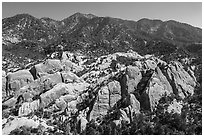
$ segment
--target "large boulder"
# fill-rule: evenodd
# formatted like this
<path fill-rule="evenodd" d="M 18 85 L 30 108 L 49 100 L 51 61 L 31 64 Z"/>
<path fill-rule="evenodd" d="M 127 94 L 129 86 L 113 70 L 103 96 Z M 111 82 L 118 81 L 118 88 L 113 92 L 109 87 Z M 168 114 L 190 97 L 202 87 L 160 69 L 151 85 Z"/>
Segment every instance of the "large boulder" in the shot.
<path fill-rule="evenodd" d="M 168 81 L 162 73 L 160 69 L 158 68 L 156 68 L 156 70 L 153 74 L 148 83 L 145 90 L 140 97 L 140 99 L 141 107 L 145 109 L 145 110 L 149 110 L 153 111 L 157 105 L 159 100 L 165 95 L 169 95 L 169 94 L 173 93 L 173 91 Z"/>
<path fill-rule="evenodd" d="M 47 74 L 36 80 L 30 83 L 23 87 L 22 87 L 17 91 L 16 92 L 14 97 L 18 98 L 18 97 L 22 95 L 23 98 L 25 102 L 33 101 L 32 100 L 32 98 L 35 97 L 35 96 L 40 94 L 53 88 L 56 84 L 61 83 L 62 83 L 62 79 L 61 76 L 59 72 L 52 74 Z"/>
<path fill-rule="evenodd" d="M 109 103 L 110 107 L 113 107 L 116 102 L 121 98 L 121 87 L 119 82 L 117 81 L 111 81 L 113 82 L 109 82 L 107 86 L 108 86 L 110 97 L 109 95 L 110 105 Z"/>
<path fill-rule="evenodd" d="M 54 111 L 63 112 L 66 108 L 67 110 L 67 114 L 70 115 L 72 113 L 77 111 L 77 104 L 84 100 L 83 96 L 80 96 L 80 93 L 77 93 L 74 92 L 70 93 L 60 97 L 59 99 L 56 99 L 55 103 L 52 107 L 51 109 Z"/>
<path fill-rule="evenodd" d="M 110 107 L 110 102 L 109 98 L 110 94 L 107 86 L 103 87 L 101 87 L 103 88 L 99 91 L 98 96 L 95 103 L 94 104 L 93 108 L 90 115 L 90 119 L 96 119 L 97 117 L 101 117 L 105 115 L 106 115 L 107 112 Z"/>
<path fill-rule="evenodd" d="M 52 102 L 59 98 L 63 95 L 68 94 L 79 94 L 83 91 L 86 90 L 89 85 L 86 83 L 73 83 L 73 84 L 71 83 L 67 84 L 63 83 L 59 83 L 50 90 L 46 92 L 45 93 L 40 95 L 42 103 L 41 101 L 41 107 L 45 107 L 49 105 Z"/>
<path fill-rule="evenodd" d="M 140 113 L 140 103 L 135 97 L 133 94 L 130 94 L 130 105 L 127 107 L 123 108 L 123 107 L 119 109 L 120 116 L 119 121 L 120 119 L 120 122 L 118 121 L 120 124 L 122 120 L 127 122 L 130 123 L 132 121 L 134 114 L 139 113 Z"/>
<path fill-rule="evenodd" d="M 15 91 L 19 90 L 21 87 L 25 86 L 30 83 L 34 81 L 33 77 L 29 71 L 30 70 L 19 70 L 19 71 L 12 73 L 8 73 L 7 78 L 8 89 L 9 91 L 13 91 L 15 94 Z"/>
<path fill-rule="evenodd" d="M 125 74 L 121 74 L 121 77 L 120 75 L 118 79 L 117 77 L 117 82 L 118 80 L 121 86 L 121 94 L 122 98 L 123 98 L 127 97 L 130 93 L 134 93 L 137 88 L 138 83 L 139 83 L 142 78 L 142 75 L 139 68 L 136 66 L 129 66 L 126 68 L 126 72 Z"/>
<path fill-rule="evenodd" d="M 57 110 L 64 110 L 66 107 L 68 102 L 68 104 L 72 107 L 76 108 L 76 104 L 79 102 L 76 100 L 78 95 L 80 94 L 89 87 L 89 84 L 85 83 L 71 83 L 67 84 L 63 83 L 60 83 L 56 85 L 53 88 L 46 92 L 40 95 L 39 99 L 37 99 L 31 102 L 24 102 L 21 106 L 19 110 L 19 114 L 22 115 L 26 115 L 32 112 L 41 108 L 45 108 L 52 103 L 54 103 L 54 106 L 52 105 L 55 109 L 54 108 L 55 112 L 57 107 Z M 71 96 L 68 96 L 69 95 Z M 74 101 L 76 102 L 73 102 Z"/>
<path fill-rule="evenodd" d="M 35 116 L 36 117 L 34 117 L 30 119 L 26 117 L 14 117 L 13 120 L 9 121 L 7 121 L 7 122 L 2 130 L 2 134 L 5 135 L 9 135 L 11 132 L 12 131 L 19 128 L 23 126 L 30 128 L 38 128 L 39 124 L 40 125 L 45 129 L 43 130 L 52 129 L 54 128 L 52 127 L 47 125 L 45 121 L 41 119 L 40 119 Z"/>
<path fill-rule="evenodd" d="M 60 60 L 56 59 L 47 59 L 45 62 L 35 65 L 35 67 L 37 75 L 41 76 L 47 73 L 52 74 L 58 71 L 64 70 L 63 69 L 63 67 Z"/>
<path fill-rule="evenodd" d="M 81 79 L 75 74 L 71 72 L 62 72 L 61 74 L 63 81 L 63 82 L 68 83 L 79 82 L 83 82 L 83 80 Z"/>
<path fill-rule="evenodd" d="M 40 107 L 40 100 L 38 99 L 39 100 L 35 100 L 31 102 L 24 102 L 19 109 L 18 114 L 18 116 L 25 116 L 39 109 Z"/>
<path fill-rule="evenodd" d="M 69 60 L 62 60 L 62 64 L 64 72 L 65 71 L 69 71 L 77 73 L 78 72 L 82 71 L 84 68 L 79 64 L 77 64 Z"/>
<path fill-rule="evenodd" d="M 51 74 L 47 74 L 40 78 L 40 80 L 44 85 L 44 89 L 45 91 L 49 90 L 55 86 L 56 84 L 64 82 L 63 81 L 63 79 L 60 72 L 56 72 L 58 73 Z"/>
<path fill-rule="evenodd" d="M 98 96 L 96 102 L 95 102 L 92 110 L 90 116 L 91 119 L 96 119 L 97 117 L 101 117 L 107 114 L 107 112 L 110 108 L 114 106 L 117 101 L 120 100 L 121 96 L 121 89 L 120 85 L 118 81 L 112 81 L 107 84 L 107 86 L 102 87 L 98 94 Z"/>
<path fill-rule="evenodd" d="M 126 85 L 127 83 L 128 93 L 133 93 L 137 87 L 138 84 L 142 78 L 142 75 L 139 68 L 135 66 L 128 66 L 127 69 L 127 74 L 126 72 L 127 77 L 127 81 Z"/>

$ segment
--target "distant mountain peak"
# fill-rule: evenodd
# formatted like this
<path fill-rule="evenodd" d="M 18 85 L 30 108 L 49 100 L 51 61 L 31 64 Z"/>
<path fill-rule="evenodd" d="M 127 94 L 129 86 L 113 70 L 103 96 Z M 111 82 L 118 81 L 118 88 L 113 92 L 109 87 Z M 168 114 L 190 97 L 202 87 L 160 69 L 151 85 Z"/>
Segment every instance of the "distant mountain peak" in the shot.
<path fill-rule="evenodd" d="M 37 18 L 27 13 L 22 13 L 24 14 L 18 14 L 13 17 L 26 18 Z"/>
<path fill-rule="evenodd" d="M 94 15 L 89 13 L 90 14 L 86 14 L 78 12 L 74 14 L 69 17 L 85 17 L 89 19 L 91 19 L 95 17 L 98 17 Z"/>

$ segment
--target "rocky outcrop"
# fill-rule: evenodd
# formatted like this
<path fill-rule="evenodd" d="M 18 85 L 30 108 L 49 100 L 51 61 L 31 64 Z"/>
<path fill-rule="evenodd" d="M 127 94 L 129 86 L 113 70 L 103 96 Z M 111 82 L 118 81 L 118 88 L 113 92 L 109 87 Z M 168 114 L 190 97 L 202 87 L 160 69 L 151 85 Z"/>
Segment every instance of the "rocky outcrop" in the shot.
<path fill-rule="evenodd" d="M 120 118 L 118 119 L 123 120 L 129 123 L 132 121 L 134 115 L 132 114 L 140 113 L 140 103 L 133 94 L 130 94 L 130 105 L 127 107 L 118 109 L 121 111 L 119 111 L 120 113 L 119 112 Z"/>
<path fill-rule="evenodd" d="M 32 82 L 21 88 L 17 91 L 16 92 L 14 96 L 15 98 L 19 98 L 17 97 L 22 96 L 25 102 L 29 102 L 33 100 L 34 98 L 42 93 L 47 91 L 53 88 L 56 84 L 61 83 L 62 83 L 62 79 L 60 73 L 57 73 L 53 74 L 47 74 L 40 78 Z"/>
<path fill-rule="evenodd" d="M 159 68 L 156 68 L 156 70 L 153 74 L 148 82 L 148 83 L 145 90 L 140 97 L 140 99 L 141 107 L 147 110 L 149 110 L 153 111 L 161 97 L 165 96 L 163 95 L 167 95 L 167 96 L 172 93 L 173 93 L 173 91 L 169 83 Z"/>
<path fill-rule="evenodd" d="M 63 67 L 60 60 L 54 59 L 47 59 L 47 60 L 39 64 L 35 65 L 36 72 L 36 76 L 37 75 L 41 76 L 47 73 L 50 74 L 56 73 L 57 72 L 63 70 Z"/>
<path fill-rule="evenodd" d="M 127 82 L 126 85 L 127 83 L 128 93 L 133 93 L 135 89 L 136 89 L 138 84 L 142 78 L 142 74 L 138 67 L 133 66 L 129 66 L 128 65 L 126 74 L 127 78 Z"/>
<path fill-rule="evenodd" d="M 12 131 L 23 126 L 30 128 L 36 128 L 40 125 L 45 129 L 43 130 L 52 129 L 54 128 L 52 127 L 47 125 L 45 121 L 45 120 L 37 118 L 38 117 L 34 117 L 30 119 L 26 117 L 20 117 L 22 118 L 14 117 L 12 121 L 7 121 L 7 122 L 2 130 L 2 134 L 5 135 L 7 135 L 11 133 L 11 131 Z"/>
<path fill-rule="evenodd" d="M 56 84 L 64 82 L 63 81 L 63 79 L 60 72 L 56 72 L 58 73 L 51 74 L 47 74 L 41 77 L 40 79 L 41 83 L 45 84 L 44 85 L 44 91 L 46 91 L 52 89 Z"/>
<path fill-rule="evenodd" d="M 194 89 L 196 85 L 196 81 L 186 72 L 181 64 L 182 63 L 176 62 L 171 62 L 171 64 L 169 65 L 167 70 L 163 70 L 165 71 L 165 75 L 169 81 L 173 89 L 174 93 L 174 94 L 178 95 L 182 98 L 184 98 L 189 95 L 193 95 L 194 93 Z"/>
<path fill-rule="evenodd" d="M 109 97 L 109 106 L 112 107 L 113 107 L 116 102 L 121 98 L 121 87 L 118 81 L 113 81 L 108 83 Z"/>
<path fill-rule="evenodd" d="M 111 81 L 113 82 L 108 83 L 108 85 L 101 88 L 102 89 L 98 92 L 98 96 L 95 102 L 92 110 L 90 116 L 91 118 L 89 119 L 96 119 L 98 117 L 102 117 L 107 114 L 107 112 L 110 108 L 114 106 L 115 103 L 119 100 L 120 100 L 121 96 L 121 88 L 119 82 L 115 81 Z"/>
<path fill-rule="evenodd" d="M 58 73 L 50 74 L 46 74 L 40 78 L 30 83 L 16 91 L 14 97 L 15 98 L 17 99 L 20 96 L 22 96 L 25 102 L 28 102 L 33 100 L 37 96 L 53 88 L 56 84 L 66 82 L 64 83 L 77 82 L 81 82 L 81 79 L 80 79 L 74 74 L 70 72 L 63 73 L 57 72 Z"/>
<path fill-rule="evenodd" d="M 24 102 L 19 109 L 18 114 L 18 116 L 25 116 L 33 112 L 38 110 L 41 106 L 40 105 L 40 100 L 35 100 L 31 102 Z"/>
<path fill-rule="evenodd" d="M 35 100 L 31 102 L 24 102 L 21 106 L 19 110 L 19 114 L 22 115 L 26 115 L 32 112 L 34 112 L 34 110 L 37 110 L 41 108 L 45 108 L 52 103 L 56 102 L 55 103 L 55 108 L 52 110 L 55 111 L 57 106 L 57 110 L 64 110 L 67 106 L 68 103 L 72 108 L 74 104 L 75 109 L 76 107 L 77 102 L 76 98 L 82 91 L 86 90 L 89 85 L 90 84 L 84 83 L 71 83 L 67 84 L 63 83 L 60 83 L 56 85 L 53 88 L 46 92 L 40 95 L 39 99 Z M 66 94 L 67 96 L 62 96 Z M 69 94 L 71 96 L 68 96 Z M 74 96 L 76 97 L 73 97 Z M 76 102 L 73 102 L 74 101 Z"/>
<path fill-rule="evenodd" d="M 14 92 L 18 90 L 22 87 L 25 86 L 30 83 L 34 81 L 33 77 L 29 71 L 30 70 L 19 70 L 19 71 L 12 73 L 8 73 L 7 76 L 7 92 L 11 93 L 9 94 L 16 93 Z"/>
<path fill-rule="evenodd" d="M 83 70 L 84 68 L 82 64 L 84 63 L 82 59 L 83 57 L 83 56 L 72 54 L 74 53 L 67 52 L 63 52 L 61 57 L 61 61 L 63 68 L 64 71 L 71 71 L 77 73 Z"/>
<path fill-rule="evenodd" d="M 73 94 L 73 93 L 75 89 L 76 88 L 72 86 L 74 85 L 70 84 L 68 85 L 63 83 L 59 83 L 50 90 L 40 96 L 41 98 L 41 107 L 45 108 L 47 106 L 52 102 L 61 97 L 62 95 L 67 94 Z"/>
<path fill-rule="evenodd" d="M 139 113 L 140 111 L 140 102 L 136 99 L 135 95 L 131 94 L 130 95 L 130 104 L 132 112 L 133 113 Z"/>
<path fill-rule="evenodd" d="M 150 69 L 155 70 L 155 69 L 157 66 L 156 62 L 154 60 L 148 59 L 146 61 L 145 59 L 144 65 L 145 69 Z"/>
<path fill-rule="evenodd" d="M 179 62 L 172 62 L 169 64 L 151 55 L 143 56 L 133 52 L 126 53 L 116 53 L 109 55 L 100 57 L 91 63 L 84 63 L 84 61 L 78 59 L 71 54 L 63 54 L 62 60 L 50 59 L 45 62 L 35 65 L 36 71 L 21 70 L 7 75 L 11 77 L 7 83 L 11 83 L 16 80 L 22 81 L 26 81 L 26 79 L 32 78 L 31 81 L 23 83 L 19 89 L 15 89 L 15 96 L 2 103 L 7 110 L 14 109 L 18 112 L 17 116 L 27 116 L 34 113 L 39 110 L 45 110 L 56 115 L 65 115 L 66 119 L 71 119 L 74 114 L 76 124 L 79 125 L 81 131 L 86 127 L 86 123 L 91 120 L 94 119 L 100 124 L 105 121 L 107 122 L 114 121 L 119 124 L 122 119 L 128 122 L 132 122 L 134 113 L 140 113 L 140 109 L 154 111 L 162 97 L 174 94 L 178 95 L 184 98 L 188 95 L 192 95 L 196 84 L 195 78 L 193 78 L 193 73 L 188 74 Z M 174 102 L 169 106 L 167 111 L 173 111 L 176 113 L 180 113 L 181 109 L 179 102 Z M 36 77 L 35 82 L 33 79 L 33 72 L 36 73 Z M 83 71 L 82 75 L 76 76 L 77 73 Z M 81 67 L 82 69 L 77 69 Z"/>
<path fill-rule="evenodd" d="M 69 72 L 62 72 L 61 74 L 62 80 L 64 83 L 68 83 L 79 82 L 83 82 L 83 80 L 77 76 L 77 75 L 73 73 L 68 71 Z"/>

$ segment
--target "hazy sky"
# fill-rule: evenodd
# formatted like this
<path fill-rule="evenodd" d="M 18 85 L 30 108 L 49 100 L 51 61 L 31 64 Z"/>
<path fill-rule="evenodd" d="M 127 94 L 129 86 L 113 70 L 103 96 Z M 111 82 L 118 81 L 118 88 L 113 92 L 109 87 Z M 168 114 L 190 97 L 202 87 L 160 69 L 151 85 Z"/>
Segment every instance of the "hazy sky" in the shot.
<path fill-rule="evenodd" d="M 97 16 L 107 16 L 119 18 L 123 19 L 134 20 L 136 21 L 142 18 L 159 19 L 164 21 L 169 20 L 175 20 L 181 22 L 190 24 L 197 27 L 201 28 L 202 24 L 202 2 L 187 2 L 183 3 L 173 2 L 172 3 L 168 2 L 160 3 L 162 2 L 156 2 L 152 3 L 148 2 L 133 2 L 129 3 L 121 2 L 114 3 L 114 2 L 110 3 L 106 2 L 102 3 L 94 2 L 96 3 L 90 2 L 83 3 L 81 2 L 74 3 L 68 2 L 52 2 L 48 3 L 36 2 L 30 3 L 32 2 L 16 2 L 18 3 L 10 2 L 3 2 L 2 7 L 2 18 L 13 16 L 17 14 L 26 13 L 30 14 L 38 18 L 45 17 L 49 17 L 56 20 L 61 20 L 77 12 L 85 13 L 89 13 L 93 14 Z"/>

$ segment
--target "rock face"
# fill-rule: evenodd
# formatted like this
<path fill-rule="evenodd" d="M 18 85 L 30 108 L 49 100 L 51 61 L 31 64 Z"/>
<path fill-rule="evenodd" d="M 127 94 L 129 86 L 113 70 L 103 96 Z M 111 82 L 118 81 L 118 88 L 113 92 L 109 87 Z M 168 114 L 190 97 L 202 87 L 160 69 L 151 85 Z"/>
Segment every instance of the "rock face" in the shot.
<path fill-rule="evenodd" d="M 133 113 L 139 113 L 140 109 L 140 103 L 133 94 L 130 94 L 130 101 L 131 103 L 130 104 L 132 112 Z"/>
<path fill-rule="evenodd" d="M 100 124 L 105 121 L 112 121 L 119 123 L 123 120 L 131 123 L 133 114 L 140 113 L 140 109 L 154 111 L 159 101 L 163 96 L 167 96 L 171 94 L 176 94 L 183 98 L 193 94 L 196 83 L 193 73 L 188 74 L 179 62 L 174 62 L 168 63 L 150 55 L 142 56 L 132 51 L 125 53 L 116 53 L 105 56 L 102 56 L 87 63 L 87 58 L 85 62 L 81 57 L 78 59 L 71 54 L 62 54 L 63 56 L 62 60 L 51 59 L 36 65 L 29 70 L 22 70 L 12 73 L 8 73 L 7 78 L 4 72 L 2 78 L 4 87 L 2 91 L 3 95 L 7 93 L 6 88 L 8 85 L 8 89 L 16 92 L 7 100 L 3 102 L 4 109 L 3 114 L 10 111 L 9 115 L 14 115 L 21 117 L 27 117 L 34 114 L 39 110 L 45 110 L 49 112 L 53 115 L 62 115 L 69 119 L 73 119 L 79 126 L 81 131 L 86 128 L 86 123 L 91 120 L 94 119 Z M 173 111 L 180 114 L 181 106 L 182 105 L 175 102 L 170 105 L 167 111 Z M 16 127 L 4 126 L 4 134 L 9 134 L 14 129 L 21 125 L 14 126 Z M 77 66 L 72 68 L 64 62 L 68 62 Z M 13 120 L 14 124 L 17 121 Z"/>
<path fill-rule="evenodd" d="M 133 93 L 135 89 L 136 89 L 138 84 L 142 78 L 142 74 L 138 67 L 130 66 L 128 66 L 127 69 L 127 74 L 126 72 L 127 76 L 127 81 L 128 93 Z"/>
<path fill-rule="evenodd" d="M 170 95 L 168 94 L 173 93 L 173 91 L 169 83 L 159 68 L 156 68 L 156 70 L 153 74 L 148 82 L 148 84 L 144 92 L 142 93 L 141 98 L 141 105 L 144 109 L 148 110 L 152 110 L 153 111 L 161 97 L 163 97 L 165 95 Z"/>
<path fill-rule="evenodd" d="M 111 81 L 113 82 L 108 83 L 108 85 L 101 88 L 101 89 L 98 94 L 98 96 L 95 103 L 93 107 L 93 109 L 91 113 L 91 119 L 96 119 L 97 117 L 101 117 L 105 115 L 106 115 L 107 111 L 112 107 L 113 107 L 116 102 L 121 98 L 121 88 L 119 82 L 115 81 Z"/>
<path fill-rule="evenodd" d="M 194 89 L 196 85 L 196 82 L 193 77 L 192 77 L 186 72 L 181 64 L 182 63 L 177 62 L 173 62 L 169 65 L 169 69 L 168 67 L 166 74 L 167 72 L 166 76 L 168 80 L 169 79 L 171 85 L 174 91 L 174 94 L 176 94 L 183 98 L 184 98 L 190 94 L 191 95 L 195 94 L 194 93 Z"/>

